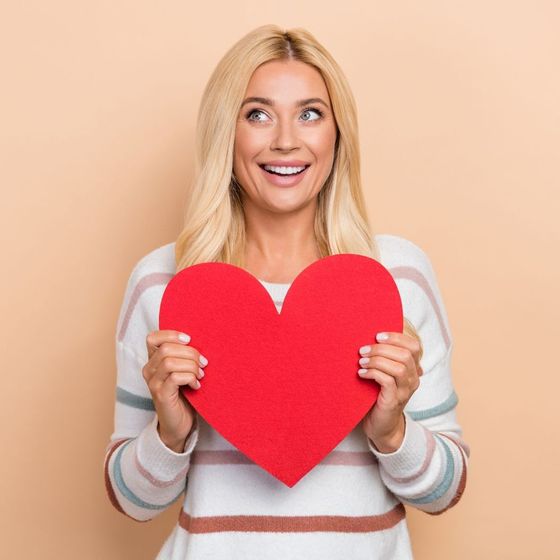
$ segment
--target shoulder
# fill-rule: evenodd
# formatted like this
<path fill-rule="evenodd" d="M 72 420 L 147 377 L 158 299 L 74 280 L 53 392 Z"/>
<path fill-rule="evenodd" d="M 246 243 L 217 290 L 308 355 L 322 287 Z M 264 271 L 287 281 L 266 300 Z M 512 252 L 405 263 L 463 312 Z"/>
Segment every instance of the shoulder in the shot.
<path fill-rule="evenodd" d="M 452 342 L 449 323 L 442 294 L 433 264 L 426 251 L 416 243 L 406 238 L 391 234 L 376 234 L 375 238 L 379 251 L 380 261 L 391 274 L 399 290 L 403 306 L 404 315 L 412 322 L 417 329 L 442 340 L 447 350 Z"/>
<path fill-rule="evenodd" d="M 159 319 L 159 308 L 162 296 L 166 286 L 173 277 L 176 271 L 175 256 L 175 241 L 153 249 L 139 258 L 135 263 L 129 275 L 118 319 L 116 337 L 118 341 L 128 345 L 142 347 L 146 335 L 153 330 L 158 329 Z"/>
<path fill-rule="evenodd" d="M 153 249 L 138 259 L 133 268 L 130 277 L 137 281 L 147 276 L 155 274 L 175 274 L 176 267 L 174 250 L 175 248 L 175 241 Z"/>
<path fill-rule="evenodd" d="M 425 250 L 416 243 L 404 237 L 392 234 L 382 233 L 374 235 L 379 250 L 381 263 L 388 269 L 399 267 L 409 267 L 414 268 L 423 273 L 431 272 L 432 267 L 430 259 Z"/>

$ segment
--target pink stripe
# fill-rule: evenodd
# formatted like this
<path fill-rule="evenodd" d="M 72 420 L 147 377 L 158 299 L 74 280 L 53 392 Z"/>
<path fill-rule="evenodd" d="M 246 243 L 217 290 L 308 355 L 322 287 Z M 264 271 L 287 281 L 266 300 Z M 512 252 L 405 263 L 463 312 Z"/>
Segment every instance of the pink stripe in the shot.
<path fill-rule="evenodd" d="M 462 448 L 462 449 L 467 457 L 470 457 L 470 448 L 468 444 L 462 439 L 456 435 L 454 434 L 450 434 L 442 432 L 438 432 L 439 434 L 444 436 L 455 443 L 458 447 Z"/>
<path fill-rule="evenodd" d="M 143 467 L 140 462 L 138 458 L 137 454 L 135 454 L 135 466 L 142 476 L 146 479 L 153 485 L 160 488 L 164 488 L 172 486 L 182 479 L 185 478 L 189 469 L 189 465 L 182 469 L 174 479 L 166 481 L 162 480 L 156 478 Z"/>
<path fill-rule="evenodd" d="M 466 486 L 467 474 L 467 464 L 465 458 L 464 452 L 466 452 L 457 441 L 459 438 L 454 438 L 442 432 L 438 432 L 441 436 L 445 437 L 454 443 L 458 447 L 460 454 L 462 462 L 462 468 L 461 475 L 458 486 L 456 490 L 454 495 L 446 507 L 441 510 L 433 512 L 426 512 L 432 515 L 439 515 L 443 513 L 455 505 L 461 498 Z"/>
<path fill-rule="evenodd" d="M 418 471 L 416 473 L 406 477 L 394 477 L 387 473 L 388 478 L 399 483 L 408 483 L 416 479 L 426 472 L 434 454 L 436 447 L 436 443 L 435 438 L 430 430 L 421 424 L 426 437 L 426 455 L 424 460 Z"/>
<path fill-rule="evenodd" d="M 173 277 L 173 274 L 165 273 L 153 273 L 141 278 L 135 287 L 132 294 L 122 321 L 121 327 L 118 336 L 119 342 L 123 340 L 135 307 L 144 291 L 149 288 L 158 285 L 167 285 Z"/>
<path fill-rule="evenodd" d="M 254 462 L 241 452 L 234 450 L 200 450 L 194 449 L 191 459 L 191 464 L 220 465 L 230 465 L 245 464 L 254 465 Z M 325 465 L 356 466 L 370 465 L 376 463 L 376 458 L 370 451 L 361 452 L 339 451 L 333 451 L 323 459 L 320 464 Z"/>
<path fill-rule="evenodd" d="M 377 463 L 376 457 L 369 451 L 362 452 L 340 451 L 332 451 L 320 464 L 331 465 L 356 466 L 368 465 Z"/>
<path fill-rule="evenodd" d="M 122 442 L 126 441 L 132 438 L 128 437 L 125 437 L 127 438 L 121 438 L 114 440 L 110 441 L 108 445 L 106 447 L 105 453 L 108 454 L 111 449 L 115 446 L 115 447 Z"/>
<path fill-rule="evenodd" d="M 395 280 L 400 278 L 410 280 L 416 283 L 425 292 L 433 307 L 447 348 L 450 346 L 450 337 L 444 322 L 441 310 L 429 283 L 423 274 L 415 268 L 407 266 L 400 266 L 389 269 Z M 153 273 L 141 278 L 135 287 L 132 294 L 122 321 L 121 327 L 118 336 L 119 342 L 123 340 L 135 307 L 137 304 L 143 292 L 147 289 L 156 285 L 167 285 L 174 275 L 169 273 Z M 278 305 L 279 302 L 274 302 Z"/>
<path fill-rule="evenodd" d="M 442 334 L 447 348 L 449 349 L 450 345 L 450 337 L 445 325 L 441 311 L 441 310 L 430 285 L 425 276 L 415 268 L 406 266 L 400 266 L 389 269 L 395 280 L 400 278 L 410 280 L 416 283 L 426 294 L 431 303 L 437 317 Z"/>

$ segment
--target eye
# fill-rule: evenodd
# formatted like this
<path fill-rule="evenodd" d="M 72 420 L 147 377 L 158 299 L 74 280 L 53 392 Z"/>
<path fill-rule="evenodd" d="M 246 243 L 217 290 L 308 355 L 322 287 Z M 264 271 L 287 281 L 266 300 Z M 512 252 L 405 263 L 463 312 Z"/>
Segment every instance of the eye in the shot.
<path fill-rule="evenodd" d="M 313 119 L 308 118 L 303 120 L 307 122 L 318 120 L 323 117 L 323 112 L 316 108 L 308 107 L 302 110 L 302 114 L 310 113 L 315 112 L 318 116 L 317 118 Z M 264 111 L 257 109 L 251 109 L 246 115 L 247 120 L 257 122 L 261 122 L 265 119 L 255 119 L 251 118 L 253 114 L 265 114 Z"/>
<path fill-rule="evenodd" d="M 252 120 L 256 120 L 249 118 L 255 113 L 260 113 L 264 114 L 264 112 L 260 110 L 256 109 L 253 109 L 246 114 L 246 118 L 251 121 Z M 262 119 L 257 119 L 256 122 L 260 122 L 261 120 Z"/>
<path fill-rule="evenodd" d="M 323 117 L 323 113 L 321 110 L 314 108 L 308 107 L 310 108 L 306 108 L 303 110 L 303 114 L 311 112 L 314 112 L 320 116 L 316 119 L 303 119 L 307 121 L 312 120 L 318 120 Z"/>

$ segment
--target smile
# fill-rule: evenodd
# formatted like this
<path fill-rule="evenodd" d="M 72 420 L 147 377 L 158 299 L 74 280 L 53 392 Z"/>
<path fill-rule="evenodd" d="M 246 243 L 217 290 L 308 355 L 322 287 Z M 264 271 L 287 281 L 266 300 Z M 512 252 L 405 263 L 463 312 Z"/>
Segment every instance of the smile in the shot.
<path fill-rule="evenodd" d="M 298 184 L 304 177 L 310 165 L 294 167 L 280 167 L 264 165 L 259 165 L 264 175 L 269 182 L 277 186 L 284 187 L 289 187 Z"/>

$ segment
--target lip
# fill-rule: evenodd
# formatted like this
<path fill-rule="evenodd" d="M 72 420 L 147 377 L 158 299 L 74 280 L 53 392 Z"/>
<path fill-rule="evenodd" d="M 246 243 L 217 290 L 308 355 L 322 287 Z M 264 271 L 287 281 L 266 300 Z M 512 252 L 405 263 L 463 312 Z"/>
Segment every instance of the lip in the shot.
<path fill-rule="evenodd" d="M 281 166 L 296 167 L 307 166 L 311 163 L 301 160 L 273 160 L 270 161 L 259 163 L 260 166 L 268 165 L 277 166 Z"/>
<path fill-rule="evenodd" d="M 266 171 L 263 166 L 266 165 L 279 165 L 272 163 L 265 164 L 258 164 L 267 181 L 277 186 L 282 187 L 291 187 L 297 185 L 303 179 L 307 172 L 311 164 L 300 163 L 299 166 L 305 165 L 306 167 L 303 171 L 298 174 L 293 175 L 289 176 L 282 176 L 273 174 Z M 290 163 L 289 166 L 297 166 Z M 287 165 L 286 163 L 281 165 Z"/>

